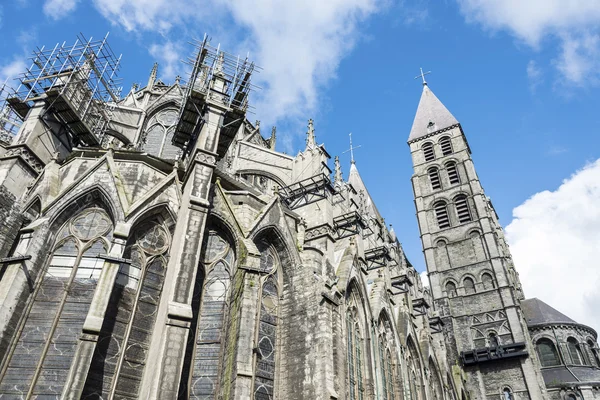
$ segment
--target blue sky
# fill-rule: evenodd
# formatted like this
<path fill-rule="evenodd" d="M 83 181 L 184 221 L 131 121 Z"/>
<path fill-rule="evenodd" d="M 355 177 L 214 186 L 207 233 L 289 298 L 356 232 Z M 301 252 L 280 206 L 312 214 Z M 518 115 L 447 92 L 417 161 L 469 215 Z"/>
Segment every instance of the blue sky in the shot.
<path fill-rule="evenodd" d="M 168 83 L 187 72 L 180 60 L 192 53 L 187 41 L 207 33 L 231 53 L 247 54 L 263 68 L 254 81 L 263 88 L 252 97 L 257 111 L 249 119 L 260 119 L 265 133 L 277 124 L 279 150 L 294 154 L 303 148 L 307 119 L 314 118 L 317 137 L 332 155 L 341 155 L 346 177 L 349 168 L 348 133 L 352 131 L 355 144 L 363 146 L 355 154 L 359 170 L 386 221 L 392 224 L 412 263 L 421 271 L 425 268 L 415 216 L 410 180 L 412 168 L 406 142 L 421 92 L 421 82 L 414 79 L 421 67 L 433 73 L 427 77 L 430 87 L 461 123 L 470 143 L 477 171 L 504 224 L 527 296 L 538 296 L 573 317 L 600 329 L 600 295 L 595 294 L 600 281 L 597 261 L 600 256 L 600 150 L 598 89 L 600 84 L 600 0 L 448 0 L 444 1 L 340 0 L 321 1 L 223 0 L 148 0 L 132 2 L 125 0 L 96 0 L 88 2 L 73 0 L 17 0 L 0 2 L 0 79 L 12 77 L 26 66 L 26 57 L 35 46 L 74 41 L 78 33 L 98 38 L 110 31 L 110 44 L 115 52 L 123 54 L 121 76 L 125 93 L 134 82 L 144 84 L 154 61 L 160 62 L 159 75 Z"/>

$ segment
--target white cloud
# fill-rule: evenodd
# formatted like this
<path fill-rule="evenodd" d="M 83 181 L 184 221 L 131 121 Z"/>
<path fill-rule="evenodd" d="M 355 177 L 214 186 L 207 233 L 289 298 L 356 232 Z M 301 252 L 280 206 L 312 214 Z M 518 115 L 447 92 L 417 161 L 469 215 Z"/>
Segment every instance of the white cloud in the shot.
<path fill-rule="evenodd" d="M 174 79 L 178 73 L 181 73 L 182 67 L 181 60 L 185 57 L 182 54 L 182 49 L 180 44 L 169 41 L 162 44 L 152 44 L 149 49 L 150 54 L 160 63 L 158 76 L 168 83 Z"/>
<path fill-rule="evenodd" d="M 528 64 L 526 69 L 530 87 L 531 91 L 534 92 L 539 84 L 541 83 L 542 79 L 542 71 L 534 60 L 530 60 Z"/>
<path fill-rule="evenodd" d="M 560 54 L 556 56 L 555 64 L 563 79 L 568 83 L 581 86 L 587 78 L 597 81 L 600 69 L 600 45 L 598 37 L 600 18 L 600 0 L 527 0 L 457 0 L 463 13 L 469 21 L 480 23 L 489 30 L 505 30 L 535 49 L 540 48 L 549 37 L 558 40 L 560 44 Z"/>
<path fill-rule="evenodd" d="M 75 10 L 76 7 L 79 0 L 46 0 L 43 6 L 43 10 L 45 14 L 55 20 L 61 19 L 71 12 Z"/>
<path fill-rule="evenodd" d="M 135 32 L 154 31 L 167 36 L 167 41 L 174 41 L 168 35 L 174 26 L 195 26 L 206 31 L 231 36 L 226 38 L 215 36 L 215 41 L 235 43 L 234 49 L 228 48 L 229 52 L 238 51 L 245 55 L 248 50 L 253 60 L 264 69 L 255 76 L 255 82 L 263 89 L 256 95 L 254 105 L 266 125 L 283 118 L 308 118 L 317 109 L 319 90 L 334 77 L 340 61 L 352 49 L 360 35 L 360 23 L 381 8 L 386 0 L 290 0 L 286 1 L 266 0 L 239 0 L 235 2 L 224 0 L 199 1 L 167 0 L 94 0 L 94 4 L 105 17 L 129 31 Z"/>
<path fill-rule="evenodd" d="M 24 57 L 15 56 L 10 61 L 0 64 L 0 86 L 6 82 L 7 86 L 15 88 L 17 86 L 17 82 L 15 80 L 20 74 L 24 72 L 27 67 Z"/>
<path fill-rule="evenodd" d="M 600 329 L 600 276 L 598 260 L 600 260 L 600 159 L 582 169 L 563 182 L 557 190 L 539 192 L 513 210 L 513 220 L 506 228 L 507 238 L 526 296 L 539 298 L 578 322 L 586 324 L 596 329 Z"/>

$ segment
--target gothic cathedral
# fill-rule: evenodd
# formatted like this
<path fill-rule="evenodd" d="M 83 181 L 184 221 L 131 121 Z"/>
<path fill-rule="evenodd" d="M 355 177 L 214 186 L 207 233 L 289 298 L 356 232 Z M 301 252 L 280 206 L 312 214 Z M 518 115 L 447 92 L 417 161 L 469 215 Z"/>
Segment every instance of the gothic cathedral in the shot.
<path fill-rule="evenodd" d="M 333 159 L 317 138 L 315 124 L 309 119 L 304 149 L 293 156 L 276 151 L 276 128 L 266 135 L 260 124 L 247 119 L 254 64 L 226 54 L 206 41 L 197 41 L 189 78 L 167 84 L 158 79 L 156 63 L 145 86 L 136 85 L 122 96 L 113 80 L 120 63 L 105 40 L 78 39 L 75 45 L 35 51 L 32 66 L 22 74 L 20 87 L 2 98 L 0 110 L 0 324 L 0 399 L 18 399 L 461 400 L 600 400 L 600 363 L 597 333 L 535 298 L 526 300 L 497 215 L 478 178 L 466 136 L 460 124 L 423 81 L 423 90 L 408 141 L 414 168 L 412 181 L 418 221 L 430 285 L 425 285 L 405 255 L 393 229 L 386 226 L 353 160 L 345 180 L 338 157 Z"/>

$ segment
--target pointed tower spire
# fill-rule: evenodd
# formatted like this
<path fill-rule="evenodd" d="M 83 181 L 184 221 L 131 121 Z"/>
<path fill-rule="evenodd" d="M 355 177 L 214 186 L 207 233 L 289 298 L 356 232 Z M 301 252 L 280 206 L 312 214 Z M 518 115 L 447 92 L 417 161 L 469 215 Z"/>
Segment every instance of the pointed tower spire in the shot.
<path fill-rule="evenodd" d="M 158 68 L 158 64 L 159 63 L 155 62 L 152 69 L 149 77 L 147 86 L 148 88 L 152 88 L 154 85 L 156 81 Z"/>
<path fill-rule="evenodd" d="M 423 77 L 423 90 L 409 137 L 408 142 L 421 138 L 430 134 L 459 124 L 457 120 L 434 94 Z"/>
<path fill-rule="evenodd" d="M 336 187 L 340 187 L 343 183 L 343 178 L 340 161 L 338 156 L 335 156 L 334 162 L 335 166 L 334 175 L 334 186 Z"/>
<path fill-rule="evenodd" d="M 308 123 L 308 127 L 306 143 L 306 147 L 307 149 L 311 149 L 316 148 L 316 140 L 314 130 L 313 119 L 309 119 Z"/>
<path fill-rule="evenodd" d="M 271 136 L 269 140 L 269 147 L 271 150 L 275 150 L 276 142 L 276 126 L 273 126 L 272 129 Z"/>

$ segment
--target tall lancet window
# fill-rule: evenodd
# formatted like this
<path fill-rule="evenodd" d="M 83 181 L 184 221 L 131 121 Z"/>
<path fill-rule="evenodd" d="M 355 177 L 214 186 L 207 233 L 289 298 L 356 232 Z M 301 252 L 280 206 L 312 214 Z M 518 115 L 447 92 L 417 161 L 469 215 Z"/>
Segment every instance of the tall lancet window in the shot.
<path fill-rule="evenodd" d="M 84 388 L 82 398 L 109 398 L 117 394 L 124 398 L 137 397 L 141 388 L 142 375 L 148 364 L 148 353 L 165 278 L 167 262 L 166 257 L 170 244 L 170 234 L 162 219 L 157 216 L 133 227 L 123 258 L 130 259 L 130 263 L 121 264 L 111 295 L 105 318 L 93 356 L 89 373 Z"/>
<path fill-rule="evenodd" d="M 15 391 L 23 393 L 31 392 L 33 397 L 56 397 L 60 396 L 74 356 L 85 319 L 89 309 L 104 262 L 98 255 L 107 253 L 112 236 L 113 223 L 107 213 L 102 208 L 91 208 L 77 214 L 65 222 L 58 230 L 50 258 L 45 270 L 38 277 L 32 296 L 33 300 L 23 311 L 24 323 L 14 348 L 10 349 L 6 359 L 5 380 L 0 386 L 0 394 Z M 19 378 L 12 383 L 6 376 Z M 52 376 L 52 385 L 47 383 Z"/>
<path fill-rule="evenodd" d="M 364 374 L 363 369 L 365 364 L 363 360 L 363 349 L 364 341 L 359 320 L 358 311 L 356 305 L 356 299 L 353 298 L 346 315 L 347 351 L 348 375 L 348 399 L 353 400 L 362 400 L 365 398 L 364 387 Z"/>
<path fill-rule="evenodd" d="M 261 270 L 269 274 L 263 284 L 261 289 L 260 298 L 260 309 L 257 340 L 255 349 L 256 359 L 256 363 L 254 383 L 254 398 L 257 400 L 271 400 L 275 398 L 275 387 L 277 352 L 277 334 L 279 303 L 279 294 L 277 278 L 278 274 L 278 258 L 273 248 L 270 247 L 261 252 L 261 261 L 260 266 Z"/>
<path fill-rule="evenodd" d="M 172 140 L 176 124 L 177 124 L 179 114 L 177 110 L 168 108 L 160 111 L 152 116 L 147 124 L 147 128 L 145 134 L 142 138 L 142 146 L 145 152 L 152 155 L 166 159 L 177 159 L 181 153 L 181 149 L 172 144 Z"/>
<path fill-rule="evenodd" d="M 395 370 L 393 353 L 394 349 L 393 345 L 394 339 L 389 320 L 382 315 L 379 322 L 379 339 L 378 343 L 379 351 L 379 361 L 382 380 L 382 395 L 384 400 L 395 400 L 395 390 L 394 379 L 396 375 Z"/>
<path fill-rule="evenodd" d="M 228 238 L 216 230 L 210 230 L 203 245 L 204 249 L 201 263 L 204 268 L 205 276 L 202 292 L 195 295 L 201 297 L 199 310 L 195 312 L 197 317 L 195 340 L 190 345 L 194 348 L 193 359 L 191 366 L 189 395 L 190 399 L 216 398 L 218 392 L 219 374 L 221 369 L 222 351 L 225 341 L 224 323 L 228 309 L 227 305 L 229 296 L 231 279 L 231 272 L 235 262 L 235 255 L 232 243 Z"/>

